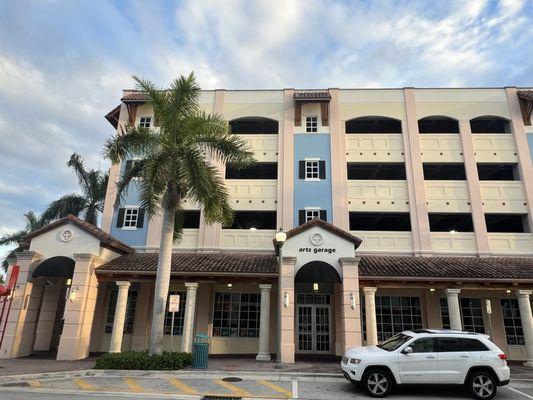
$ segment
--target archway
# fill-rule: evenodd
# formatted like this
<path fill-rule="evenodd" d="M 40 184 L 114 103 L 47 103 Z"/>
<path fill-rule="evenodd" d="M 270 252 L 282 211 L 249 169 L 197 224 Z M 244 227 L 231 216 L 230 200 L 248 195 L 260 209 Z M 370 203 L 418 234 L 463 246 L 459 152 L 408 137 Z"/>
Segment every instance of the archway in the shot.
<path fill-rule="evenodd" d="M 75 261 L 69 257 L 61 256 L 55 256 L 47 259 L 40 263 L 35 269 L 32 275 L 33 280 L 42 284 L 42 292 L 40 305 L 37 317 L 33 346 L 33 352 L 41 352 L 57 351 L 59 344 L 64 322 L 64 315 L 66 302 L 67 292 L 70 286 L 75 266 Z"/>
<path fill-rule="evenodd" d="M 336 288 L 341 282 L 341 278 L 334 267 L 324 261 L 312 261 L 302 266 L 296 274 L 294 282 L 296 301 L 296 352 L 306 354 L 330 354 L 334 351 L 335 323 Z"/>

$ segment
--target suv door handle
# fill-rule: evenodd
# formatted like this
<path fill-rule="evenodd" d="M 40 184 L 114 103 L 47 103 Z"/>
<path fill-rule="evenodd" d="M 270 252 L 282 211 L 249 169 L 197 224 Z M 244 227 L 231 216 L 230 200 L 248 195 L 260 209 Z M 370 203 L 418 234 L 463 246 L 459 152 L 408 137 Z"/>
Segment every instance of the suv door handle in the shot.
<path fill-rule="evenodd" d="M 469 355 L 464 354 L 459 357 L 463 358 L 469 358 Z"/>
<path fill-rule="evenodd" d="M 425 357 L 428 359 L 435 359 L 435 356 L 429 355 Z"/>

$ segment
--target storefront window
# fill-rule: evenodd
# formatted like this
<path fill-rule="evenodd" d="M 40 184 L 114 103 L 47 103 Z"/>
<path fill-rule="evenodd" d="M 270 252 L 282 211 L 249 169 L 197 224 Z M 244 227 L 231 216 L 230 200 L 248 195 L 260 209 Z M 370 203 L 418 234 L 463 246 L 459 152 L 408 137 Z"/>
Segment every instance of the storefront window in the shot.
<path fill-rule="evenodd" d="M 477 298 L 459 298 L 460 303 L 462 322 L 464 330 L 479 333 L 485 333 L 485 329 L 482 310 L 481 299 Z M 441 317 L 443 329 L 451 329 L 450 322 L 448 304 L 446 298 L 440 298 L 440 303 Z"/>
<path fill-rule="evenodd" d="M 132 334 L 135 320 L 135 316 L 136 304 L 138 293 L 138 288 L 133 286 L 128 290 L 128 295 L 124 327 L 123 334 Z M 106 322 L 105 329 L 105 333 L 112 333 L 115 314 L 118 291 L 118 288 L 113 288 L 111 291 L 108 306 Z"/>
<path fill-rule="evenodd" d="M 380 296 L 376 296 L 375 300 L 376 304 L 376 313 L 378 336 L 379 342 L 384 341 L 396 334 L 406 330 L 414 330 L 423 328 L 422 322 L 420 297 Z M 364 297 L 362 297 L 362 324 L 365 341 L 366 339 L 366 320 L 364 302 Z"/>
<path fill-rule="evenodd" d="M 213 336 L 230 337 L 259 337 L 260 304 L 260 294 L 254 293 L 215 293 L 215 299 L 213 319 Z"/>
<path fill-rule="evenodd" d="M 502 313 L 506 336 L 508 345 L 523 345 L 525 344 L 518 302 L 518 300 L 509 298 L 510 299 L 501 299 L 501 303 Z"/>
<path fill-rule="evenodd" d="M 179 311 L 174 313 L 174 330 L 173 335 L 182 335 L 183 333 L 184 316 L 185 312 L 186 296 L 186 292 L 171 291 L 168 295 L 179 295 L 180 297 Z M 168 311 L 169 305 L 169 298 L 167 298 L 167 303 L 165 319 L 164 326 L 164 334 L 169 335 L 171 334 L 172 324 L 172 313 Z"/>

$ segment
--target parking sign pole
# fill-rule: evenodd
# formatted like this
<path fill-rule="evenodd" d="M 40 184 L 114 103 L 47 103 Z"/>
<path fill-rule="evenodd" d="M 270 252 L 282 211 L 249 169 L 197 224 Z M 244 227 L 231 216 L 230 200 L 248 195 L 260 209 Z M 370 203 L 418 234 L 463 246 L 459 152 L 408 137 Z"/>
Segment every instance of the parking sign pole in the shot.
<path fill-rule="evenodd" d="M 172 317 L 171 324 L 171 331 L 170 346 L 170 350 L 171 354 L 173 350 L 173 345 L 174 327 L 174 310 L 171 314 L 171 319 Z"/>

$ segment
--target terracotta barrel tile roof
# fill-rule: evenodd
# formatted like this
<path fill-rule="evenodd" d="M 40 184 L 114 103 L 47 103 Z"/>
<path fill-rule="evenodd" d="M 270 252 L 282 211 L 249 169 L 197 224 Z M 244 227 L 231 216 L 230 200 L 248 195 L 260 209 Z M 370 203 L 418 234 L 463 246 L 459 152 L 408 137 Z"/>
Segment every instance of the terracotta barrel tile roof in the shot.
<path fill-rule="evenodd" d="M 331 96 L 327 90 L 298 90 L 300 91 L 295 91 L 294 95 L 294 99 L 297 100 L 330 100 Z"/>
<path fill-rule="evenodd" d="M 533 90 L 519 90 L 517 93 L 519 98 L 530 101 L 533 101 Z"/>
<path fill-rule="evenodd" d="M 129 102 L 143 102 L 148 100 L 148 95 L 143 92 L 140 91 L 136 92 L 132 92 L 127 94 L 123 97 L 122 97 L 121 101 L 126 103 Z"/>
<path fill-rule="evenodd" d="M 224 253 L 226 252 L 208 253 L 177 252 L 172 255 L 171 271 L 174 273 L 220 273 L 249 274 L 259 275 L 268 274 L 278 274 L 278 264 L 276 256 L 272 254 L 250 253 Z M 158 253 L 134 253 L 119 257 L 95 269 L 97 273 L 110 272 L 131 272 L 156 273 L 157 269 Z"/>
<path fill-rule="evenodd" d="M 523 257 L 453 257 L 424 257 L 402 256 L 363 256 L 359 265 L 359 274 L 363 277 L 392 278 L 396 277 L 405 278 L 417 278 L 446 279 L 450 280 L 461 279 L 485 281 L 496 280 L 519 280 L 524 279 L 533 280 L 533 258 Z"/>
<path fill-rule="evenodd" d="M 502 280 L 513 281 L 525 280 L 533 281 L 533 258 L 491 257 L 482 258 L 474 257 L 425 257 L 403 256 L 362 256 L 359 265 L 359 274 L 362 279 L 400 279 L 455 280 L 496 281 Z M 278 275 L 278 264 L 275 254 L 249 253 L 229 253 L 224 252 L 206 253 L 179 252 L 172 255 L 172 273 L 177 274 L 193 274 L 218 273 L 240 275 Z M 157 269 L 158 253 L 132 253 L 117 258 L 97 268 L 96 273 L 142 273 L 155 274 Z"/>

